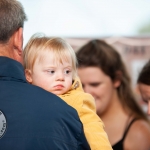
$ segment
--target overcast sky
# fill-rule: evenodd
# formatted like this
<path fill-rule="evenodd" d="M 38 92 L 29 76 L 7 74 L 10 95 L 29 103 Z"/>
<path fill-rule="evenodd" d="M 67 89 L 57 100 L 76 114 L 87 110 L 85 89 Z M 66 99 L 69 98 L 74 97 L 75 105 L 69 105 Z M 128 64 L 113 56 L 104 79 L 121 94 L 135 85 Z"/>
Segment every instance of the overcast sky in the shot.
<path fill-rule="evenodd" d="M 24 32 L 24 42 L 25 44 L 34 33 L 40 32 L 44 33 L 49 36 L 75 37 L 92 37 L 115 36 L 133 36 L 138 35 L 138 29 L 144 24 L 150 22 L 150 0 L 18 0 L 23 4 L 26 13 L 28 17 L 28 21 L 25 23 Z"/>

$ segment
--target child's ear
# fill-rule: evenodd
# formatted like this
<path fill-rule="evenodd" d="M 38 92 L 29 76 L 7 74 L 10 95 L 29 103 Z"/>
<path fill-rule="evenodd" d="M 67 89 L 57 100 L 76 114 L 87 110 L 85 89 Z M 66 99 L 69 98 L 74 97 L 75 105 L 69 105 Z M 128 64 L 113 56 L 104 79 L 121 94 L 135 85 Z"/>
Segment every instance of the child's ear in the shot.
<path fill-rule="evenodd" d="M 114 82 L 114 87 L 117 88 L 121 85 L 122 77 L 122 72 L 121 71 L 117 71 L 116 74 L 116 76 Z"/>
<path fill-rule="evenodd" d="M 25 69 L 25 74 L 26 80 L 30 83 L 32 83 L 32 79 L 31 70 L 27 69 Z"/>

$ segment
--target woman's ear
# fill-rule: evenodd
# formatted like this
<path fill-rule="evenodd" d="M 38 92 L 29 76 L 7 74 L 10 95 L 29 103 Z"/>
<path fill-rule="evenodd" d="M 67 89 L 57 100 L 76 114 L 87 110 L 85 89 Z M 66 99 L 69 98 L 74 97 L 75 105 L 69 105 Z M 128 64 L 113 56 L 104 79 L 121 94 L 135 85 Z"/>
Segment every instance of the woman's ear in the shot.
<path fill-rule="evenodd" d="M 27 69 L 25 69 L 25 76 L 27 81 L 31 84 L 32 84 L 32 75 L 31 70 Z"/>
<path fill-rule="evenodd" d="M 117 88 L 121 85 L 122 77 L 122 72 L 121 71 L 117 71 L 116 74 L 115 78 L 113 83 L 115 88 Z"/>

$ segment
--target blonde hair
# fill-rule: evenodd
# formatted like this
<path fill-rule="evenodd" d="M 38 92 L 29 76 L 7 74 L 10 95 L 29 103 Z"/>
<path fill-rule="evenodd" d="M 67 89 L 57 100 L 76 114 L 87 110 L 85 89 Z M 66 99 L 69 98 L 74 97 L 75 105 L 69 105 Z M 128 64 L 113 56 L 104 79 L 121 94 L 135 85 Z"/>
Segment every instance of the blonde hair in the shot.
<path fill-rule="evenodd" d="M 77 75 L 77 60 L 76 55 L 73 49 L 70 45 L 70 44 L 66 42 L 63 38 L 58 37 L 50 38 L 43 35 L 34 34 L 30 39 L 26 45 L 23 52 L 24 62 L 24 68 L 32 70 L 36 60 L 37 59 L 41 60 L 43 55 L 41 54 L 44 52 L 49 51 L 53 52 L 55 56 L 54 61 L 55 59 L 56 63 L 62 63 L 65 61 L 69 62 L 67 61 L 71 60 L 68 58 L 71 58 L 72 64 L 73 74 L 73 78 L 74 80 Z"/>

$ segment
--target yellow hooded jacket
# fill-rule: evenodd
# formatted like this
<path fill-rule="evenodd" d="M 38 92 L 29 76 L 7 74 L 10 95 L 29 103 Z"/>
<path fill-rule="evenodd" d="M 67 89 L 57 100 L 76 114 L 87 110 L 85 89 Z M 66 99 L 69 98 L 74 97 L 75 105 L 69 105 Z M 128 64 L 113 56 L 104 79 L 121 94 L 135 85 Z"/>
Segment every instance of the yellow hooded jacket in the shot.
<path fill-rule="evenodd" d="M 93 97 L 89 94 L 84 92 L 82 88 L 81 82 L 80 82 L 79 78 L 76 78 L 70 90 L 66 93 L 62 95 L 57 95 L 62 99 L 68 104 L 77 110 L 78 114 L 83 125 L 85 135 L 88 142 L 91 148 L 91 150 L 112 150 L 112 148 L 108 139 L 108 137 L 103 127 L 104 127 L 103 123 L 99 117 L 97 116 L 96 111 L 95 102 Z"/>

